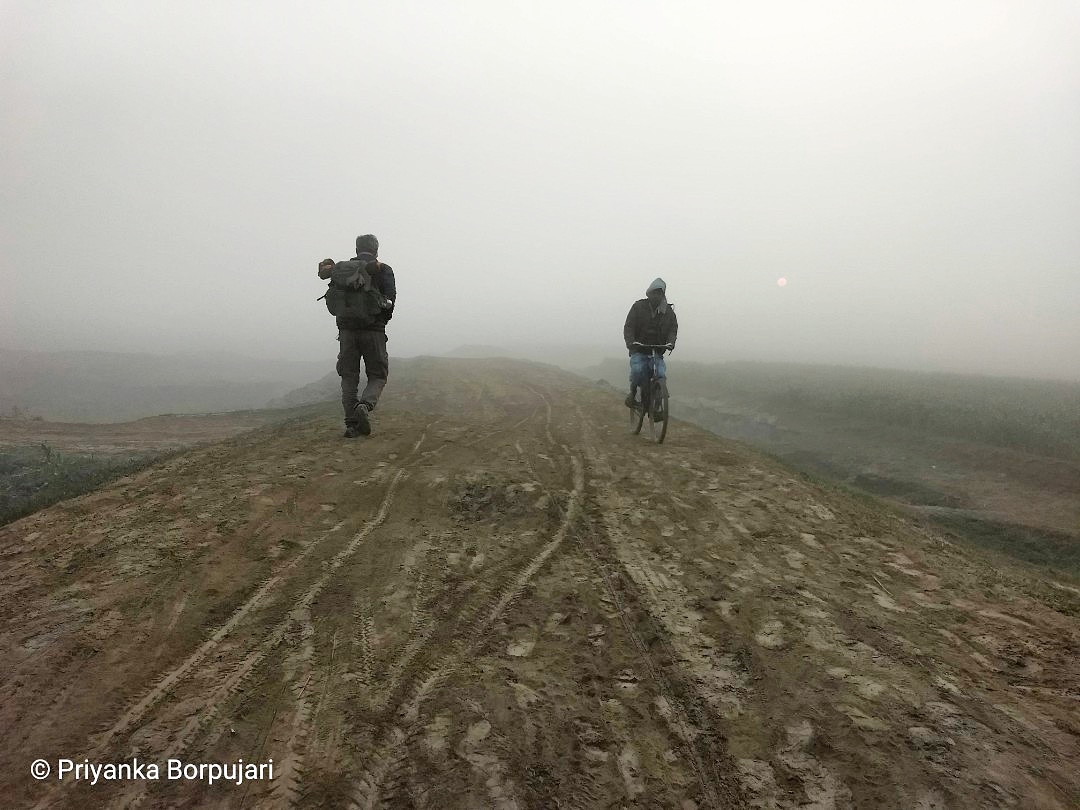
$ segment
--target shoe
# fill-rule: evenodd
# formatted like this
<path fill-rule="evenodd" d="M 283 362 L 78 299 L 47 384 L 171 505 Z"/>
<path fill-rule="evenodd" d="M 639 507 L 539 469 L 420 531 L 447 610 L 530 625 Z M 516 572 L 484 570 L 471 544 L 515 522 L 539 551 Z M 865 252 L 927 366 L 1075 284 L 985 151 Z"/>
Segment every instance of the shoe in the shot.
<path fill-rule="evenodd" d="M 365 404 L 361 404 L 355 409 L 356 423 L 356 429 L 359 435 L 368 436 L 371 432 L 371 427 L 368 415 L 370 407 Z"/>
<path fill-rule="evenodd" d="M 347 425 L 343 437 L 348 439 L 355 438 L 361 435 L 359 430 L 357 426 L 353 425 Z"/>
<path fill-rule="evenodd" d="M 625 406 L 632 409 L 635 405 L 634 399 L 634 395 L 632 394 L 628 394 L 624 401 Z"/>

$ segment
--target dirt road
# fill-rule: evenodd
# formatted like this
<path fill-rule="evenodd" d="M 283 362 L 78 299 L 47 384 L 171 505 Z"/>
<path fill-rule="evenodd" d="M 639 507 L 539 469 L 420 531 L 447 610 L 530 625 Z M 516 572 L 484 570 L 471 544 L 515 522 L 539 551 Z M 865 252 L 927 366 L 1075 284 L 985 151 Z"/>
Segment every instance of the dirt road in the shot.
<path fill-rule="evenodd" d="M 496 361 L 429 361 L 391 383 L 371 439 L 343 441 L 335 411 L 200 447 L 102 490 L 0 528 L 0 786 L 6 807 L 356 807 L 367 808 L 1074 807 L 1080 805 L 1080 589 L 939 541 L 869 501 L 813 485 L 765 457 L 678 422 L 661 448 L 627 433 L 616 394 L 544 367 Z M 166 778 L 169 759 L 186 764 L 273 762 L 273 777 L 235 782 Z M 56 780 L 61 757 L 80 763 L 157 763 L 160 778 Z M 29 770 L 38 757 L 53 767 L 49 779 L 34 781 Z"/>

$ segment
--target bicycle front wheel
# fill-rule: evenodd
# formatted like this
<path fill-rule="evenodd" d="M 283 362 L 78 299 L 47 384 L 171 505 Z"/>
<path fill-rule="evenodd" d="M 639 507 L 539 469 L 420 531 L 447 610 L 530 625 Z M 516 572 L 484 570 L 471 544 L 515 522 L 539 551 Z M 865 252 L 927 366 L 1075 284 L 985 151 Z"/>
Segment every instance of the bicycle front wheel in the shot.
<path fill-rule="evenodd" d="M 652 381 L 649 412 L 650 420 L 650 435 L 657 444 L 664 442 L 669 422 L 669 400 L 666 382 L 663 378 Z"/>
<path fill-rule="evenodd" d="M 640 394 L 635 395 L 634 406 L 628 409 L 630 414 L 629 417 L 629 425 L 631 433 L 635 435 L 639 434 L 643 425 L 646 409 L 641 401 L 641 397 L 646 393 L 643 386 Z"/>

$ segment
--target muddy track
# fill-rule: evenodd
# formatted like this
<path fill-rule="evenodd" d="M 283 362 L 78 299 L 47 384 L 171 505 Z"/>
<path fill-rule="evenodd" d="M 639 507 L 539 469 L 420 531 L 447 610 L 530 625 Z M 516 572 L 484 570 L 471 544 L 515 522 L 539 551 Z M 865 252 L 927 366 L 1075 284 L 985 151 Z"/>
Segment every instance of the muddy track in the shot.
<path fill-rule="evenodd" d="M 319 545 L 339 531 L 345 524 L 340 521 L 309 545 L 279 571 L 259 585 L 255 593 L 236 610 L 223 625 L 219 628 L 190 656 L 175 668 L 164 674 L 145 696 L 123 713 L 116 723 L 107 729 L 89 751 L 89 756 L 100 756 L 112 743 L 117 736 L 121 736 L 142 720 L 145 716 L 167 693 L 199 667 L 202 663 L 236 628 L 253 610 L 260 606 Z"/>
<path fill-rule="evenodd" d="M 716 728 L 716 719 L 705 701 L 685 676 L 672 667 L 677 658 L 659 621 L 649 612 L 647 600 L 634 588 L 632 578 L 614 573 L 620 565 L 602 540 L 581 538 L 589 557 L 602 581 L 625 632 L 633 641 L 640 665 L 669 709 L 667 716 L 673 735 L 690 761 L 708 807 L 740 807 L 741 790 L 731 781 L 732 765 L 723 745 L 722 732 Z M 650 647 L 659 644 L 662 648 L 662 663 L 657 663 Z M 652 645 L 644 640 L 647 635 Z"/>
<path fill-rule="evenodd" d="M 493 362 L 426 364 L 423 378 L 401 381 L 369 441 L 342 443 L 336 419 L 321 416 L 203 450 L 0 532 L 3 595 L 25 601 L 25 630 L 12 609 L 0 637 L 14 668 L 0 675 L 0 716 L 9 728 L 0 776 L 16 807 L 209 806 L 295 808 L 675 808 L 1072 807 L 1080 803 L 1076 706 L 1079 588 L 1058 576 L 1049 583 L 962 551 L 867 504 L 816 486 L 774 463 L 676 422 L 662 447 L 627 433 L 617 395 L 541 366 Z M 33 783 L 26 774 L 26 754 L 108 761 L 181 759 L 187 762 L 275 762 L 274 779 L 236 786 L 187 782 Z"/>
<path fill-rule="evenodd" d="M 407 575 L 411 570 L 413 595 L 407 639 L 402 646 L 402 652 L 375 676 L 371 654 L 372 624 L 370 610 L 354 612 L 357 626 L 354 630 L 359 648 L 359 664 L 354 688 L 345 691 L 341 698 L 346 703 L 361 705 L 375 716 L 391 717 L 396 706 L 415 679 L 419 665 L 415 659 L 425 660 L 428 647 L 436 643 L 447 644 L 454 636 L 470 634 L 469 629 L 481 621 L 493 602 L 498 604 L 500 579 L 495 575 L 484 579 L 453 612 L 459 614 L 459 619 L 452 627 L 437 634 L 437 626 L 431 615 L 432 597 L 427 592 L 427 582 L 432 576 L 429 560 L 431 545 L 426 542 L 418 552 L 418 559 L 405 566 Z M 460 444 L 464 447 L 475 447 L 494 437 L 517 429 L 537 415 L 535 407 L 529 415 L 513 423 L 477 433 L 474 437 Z M 293 783 L 287 792 L 278 791 L 276 798 L 284 798 L 287 803 L 295 803 L 304 793 L 302 784 Z M 423 673 L 427 677 L 439 669 L 440 664 L 428 664 Z M 413 448 L 414 453 L 419 447 L 419 441 Z M 323 750 L 323 756 L 333 753 Z"/>
<path fill-rule="evenodd" d="M 290 633 L 310 620 L 310 606 L 341 566 L 385 519 L 397 489 L 407 474 L 407 468 L 424 457 L 417 455 L 426 438 L 430 425 L 422 431 L 402 465 L 390 480 L 374 517 L 363 525 L 330 560 L 328 567 L 300 596 L 294 597 L 282 620 L 238 661 L 231 661 L 225 656 L 217 656 L 213 662 L 207 660 L 251 615 L 276 596 L 318 548 L 341 534 L 343 520 L 317 537 L 256 589 L 202 645 L 178 666 L 163 674 L 144 696 L 121 715 L 119 719 L 101 734 L 86 756 L 91 759 L 100 759 L 145 718 L 163 700 L 187 680 L 199 679 L 211 685 L 199 691 L 201 707 L 190 714 L 187 720 L 171 731 L 163 749 L 167 757 L 174 757 L 184 752 L 199 735 L 206 734 L 211 741 L 223 733 L 218 716 L 221 705 L 242 686 L 256 668 Z M 134 783 L 119 797 L 118 806 L 126 806 L 140 801 L 142 786 Z M 47 794 L 37 806 L 46 807 L 55 797 Z"/>
<path fill-rule="evenodd" d="M 490 576 L 468 606 L 463 609 L 451 635 L 440 639 L 445 649 L 422 668 L 414 669 L 412 665 L 420 649 L 427 646 L 433 634 L 425 637 L 410 645 L 393 673 L 393 690 L 397 691 L 407 681 L 406 697 L 386 711 L 386 728 L 376 730 L 378 742 L 373 750 L 361 759 L 364 771 L 352 790 L 353 806 L 366 809 L 394 805 L 407 786 L 406 752 L 422 731 L 417 721 L 421 703 L 446 679 L 450 677 L 465 657 L 481 645 L 494 624 L 513 604 L 536 574 L 561 547 L 578 515 L 581 499 L 586 485 L 583 463 L 565 447 L 560 446 L 574 472 L 563 518 L 553 534 L 521 567 L 510 571 L 500 584 Z M 542 398 L 545 406 L 544 433 L 550 448 L 557 447 L 551 432 L 552 411 L 547 396 L 530 388 Z M 519 427 L 534 417 L 535 412 L 514 426 Z"/>
<path fill-rule="evenodd" d="M 410 625 L 402 653 L 387 668 L 385 675 L 390 673 L 389 684 L 384 684 L 383 690 L 393 692 L 401 676 L 417 653 L 429 643 L 430 637 L 437 631 L 432 612 L 433 603 L 440 598 L 445 599 L 446 595 L 433 592 L 430 588 L 439 580 L 438 569 L 440 562 L 434 555 L 433 549 L 438 549 L 443 544 L 436 538 L 428 538 L 423 544 L 417 561 L 404 567 L 407 574 L 411 575 L 413 590 L 410 612 Z M 477 432 L 472 438 L 460 443 L 464 448 L 476 448 L 495 437 L 508 434 L 512 435 L 524 425 L 535 419 L 538 410 L 534 407 L 528 415 L 508 425 Z M 472 593 L 450 613 L 454 613 L 471 603 L 482 603 L 497 590 L 497 579 L 485 578 L 476 583 Z"/>
<path fill-rule="evenodd" d="M 582 533 L 582 545 L 601 578 L 627 635 L 632 639 L 642 666 L 669 709 L 664 716 L 691 763 L 709 807 L 737 807 L 745 805 L 746 799 L 733 776 L 735 769 L 725 748 L 722 729 L 717 724 L 717 717 L 696 684 L 679 669 L 680 659 L 661 620 L 655 613 L 655 607 L 614 547 L 621 533 L 617 516 L 593 500 L 589 503 L 591 532 Z M 578 413 L 584 427 L 583 442 L 586 456 L 598 472 L 597 487 L 602 492 L 609 488 L 613 474 L 605 456 L 597 448 L 594 432 L 579 408 Z M 650 648 L 657 646 L 662 650 L 663 663 L 658 664 Z M 643 633 L 648 635 L 651 645 L 644 642 Z"/>

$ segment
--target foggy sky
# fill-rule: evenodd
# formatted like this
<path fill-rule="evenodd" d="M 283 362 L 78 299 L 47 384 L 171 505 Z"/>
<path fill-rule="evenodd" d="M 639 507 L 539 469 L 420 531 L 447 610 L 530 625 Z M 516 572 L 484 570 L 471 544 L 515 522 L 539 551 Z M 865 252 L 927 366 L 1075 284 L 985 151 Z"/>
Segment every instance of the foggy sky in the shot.
<path fill-rule="evenodd" d="M 314 272 L 319 258 L 349 258 L 357 233 L 374 232 L 398 277 L 400 306 L 390 328 L 390 355 L 441 353 L 468 342 L 548 352 L 571 343 L 619 355 L 625 312 L 657 274 L 665 278 L 682 327 L 678 358 L 791 360 L 1080 379 L 1080 6 L 1072 2 L 732 2 L 192 3 L 26 2 L 0 4 L 0 348 L 234 352 L 259 357 L 333 360 L 335 331 Z"/>

